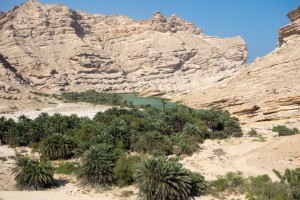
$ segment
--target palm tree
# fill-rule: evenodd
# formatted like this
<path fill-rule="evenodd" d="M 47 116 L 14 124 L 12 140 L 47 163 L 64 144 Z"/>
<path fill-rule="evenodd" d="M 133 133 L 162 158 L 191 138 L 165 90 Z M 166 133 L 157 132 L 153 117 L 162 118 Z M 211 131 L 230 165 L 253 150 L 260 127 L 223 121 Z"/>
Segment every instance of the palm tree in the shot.
<path fill-rule="evenodd" d="M 67 136 L 59 134 L 54 134 L 42 140 L 40 144 L 40 152 L 42 157 L 47 157 L 51 160 L 54 160 L 62 158 L 65 159 L 65 158 L 69 158 L 73 155 L 74 151 L 77 146 L 77 142 L 71 138 Z"/>
<path fill-rule="evenodd" d="M 129 145 L 130 135 L 130 130 L 124 121 L 125 120 L 113 120 L 109 127 L 108 126 L 107 131 L 113 138 L 114 145 L 115 145 L 119 142 L 123 142 L 124 146 L 129 149 L 130 143 Z"/>
<path fill-rule="evenodd" d="M 207 188 L 207 183 L 204 178 L 203 176 L 198 173 L 192 172 L 190 172 L 191 183 L 192 187 L 191 186 L 190 196 L 195 197 L 193 196 L 198 196 L 202 195 L 206 192 Z"/>
<path fill-rule="evenodd" d="M 8 142 L 6 137 L 7 137 L 9 129 L 15 125 L 15 121 L 12 119 L 11 118 L 7 119 L 6 118 L 2 116 L 1 118 L 0 116 L 0 145 L 5 144 Z"/>
<path fill-rule="evenodd" d="M 51 132 L 64 134 L 68 128 L 68 123 L 66 119 L 68 119 L 62 115 L 58 113 L 55 113 L 55 114 L 49 117 L 48 122 L 48 128 L 50 131 Z"/>
<path fill-rule="evenodd" d="M 18 118 L 19 123 L 20 122 L 24 121 L 22 122 L 27 121 L 27 122 L 30 121 L 32 120 L 30 119 L 25 115 L 20 115 Z"/>
<path fill-rule="evenodd" d="M 164 158 L 150 158 L 139 165 L 136 171 L 135 176 L 141 194 L 144 199 L 149 200 L 167 200 L 171 199 L 178 200 L 182 200 L 191 199 L 192 181 L 189 172 L 180 165 L 174 162 L 172 162 Z"/>
<path fill-rule="evenodd" d="M 46 134 L 44 128 L 42 124 L 35 120 L 34 120 L 30 122 L 29 128 L 27 134 L 31 142 L 40 142 L 41 139 L 45 137 Z"/>
<path fill-rule="evenodd" d="M 201 135 L 201 132 L 200 132 L 198 127 L 195 125 L 190 123 L 186 123 L 183 128 L 183 129 L 182 133 L 186 136 L 192 136 L 192 137 L 197 139 L 198 142 L 200 142 L 204 140 L 203 135 Z"/>
<path fill-rule="evenodd" d="M 79 170 L 79 179 L 81 179 L 82 183 L 85 184 L 89 185 L 93 187 L 106 186 L 110 186 L 114 183 L 114 179 L 113 170 L 115 165 L 116 159 L 116 155 L 114 151 L 113 150 L 113 146 L 103 144 L 95 146 L 94 146 L 89 149 L 83 156 L 82 160 L 82 164 Z"/>
<path fill-rule="evenodd" d="M 54 168 L 50 162 L 45 160 L 37 160 L 31 159 L 28 157 L 24 157 L 22 156 L 17 159 L 15 166 L 12 170 L 13 174 L 16 174 L 15 179 L 17 183 L 17 187 L 22 190 L 37 190 L 42 189 L 49 185 L 53 182 Z"/>

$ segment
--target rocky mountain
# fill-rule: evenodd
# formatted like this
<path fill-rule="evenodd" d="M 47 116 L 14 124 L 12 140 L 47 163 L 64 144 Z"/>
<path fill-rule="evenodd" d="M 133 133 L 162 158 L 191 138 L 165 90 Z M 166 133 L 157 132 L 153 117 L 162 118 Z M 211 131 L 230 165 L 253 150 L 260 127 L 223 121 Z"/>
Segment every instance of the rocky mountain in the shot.
<path fill-rule="evenodd" d="M 214 86 L 208 89 L 198 89 L 194 91 L 182 98 L 184 102 L 195 107 L 220 107 L 228 109 L 233 113 L 239 116 L 239 118 L 245 121 L 250 122 L 285 120 L 300 119 L 300 86 L 299 82 L 300 78 L 300 6 L 288 13 L 291 23 L 278 30 L 279 38 L 278 47 L 274 51 L 263 57 L 257 59 L 251 64 L 246 66 L 238 73 L 223 83 Z"/>
<path fill-rule="evenodd" d="M 0 110 L 18 109 L 43 100 L 34 94 L 43 93 L 51 94 L 66 91 L 81 91 L 89 89 L 112 92 L 139 92 L 145 95 L 162 95 L 198 108 L 209 107 L 219 107 L 224 108 L 235 114 L 241 119 L 248 122 L 270 121 L 293 118 L 297 120 L 300 116 L 300 88 L 299 84 L 300 72 L 300 6 L 288 14 L 291 23 L 280 29 L 278 47 L 272 52 L 248 65 L 243 64 L 247 58 L 246 44 L 241 37 L 223 38 L 214 37 L 205 35 L 201 29 L 175 15 L 166 18 L 159 12 L 155 12 L 152 18 L 147 20 L 135 20 L 122 15 L 108 16 L 97 14 L 90 14 L 70 9 L 62 5 L 44 5 L 35 0 L 29 0 L 5 13 L 0 12 L 0 97 L 2 101 Z"/>
<path fill-rule="evenodd" d="M 142 92 L 146 94 L 165 94 L 170 97 L 180 96 L 200 87 L 207 88 L 218 82 L 223 82 L 233 74 L 241 69 L 247 57 L 246 45 L 243 39 L 239 36 L 231 38 L 222 38 L 207 36 L 199 28 L 175 15 L 166 18 L 159 12 L 155 12 L 152 18 L 148 20 L 135 20 L 128 17 L 119 15 L 113 16 L 108 16 L 97 14 L 90 14 L 79 11 L 72 10 L 62 5 L 45 5 L 33 0 L 29 1 L 5 13 L 0 13 L 0 54 L 5 63 L 9 63 L 12 68 L 5 68 L 12 73 L 21 76 L 22 84 L 44 93 L 58 93 L 64 91 L 76 91 L 90 89 L 95 89 L 101 91 L 128 91 Z"/>

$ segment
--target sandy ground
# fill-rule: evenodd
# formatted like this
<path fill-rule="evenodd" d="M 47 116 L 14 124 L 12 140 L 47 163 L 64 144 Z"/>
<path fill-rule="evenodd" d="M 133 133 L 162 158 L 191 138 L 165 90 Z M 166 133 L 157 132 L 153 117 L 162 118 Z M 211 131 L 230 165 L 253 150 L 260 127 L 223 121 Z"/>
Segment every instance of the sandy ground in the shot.
<path fill-rule="evenodd" d="M 300 133 L 299 135 L 280 137 L 275 137 L 271 135 L 266 135 L 266 142 L 257 141 L 257 138 L 246 137 L 235 139 L 231 139 L 219 141 L 215 140 L 206 140 L 199 151 L 195 153 L 190 157 L 187 157 L 180 161 L 185 167 L 193 171 L 196 171 L 202 174 L 209 180 L 215 179 L 219 175 L 223 175 L 231 171 L 239 171 L 243 173 L 245 177 L 258 175 L 267 174 L 275 181 L 276 177 L 272 170 L 275 169 L 283 172 L 287 168 L 300 168 Z"/>
<path fill-rule="evenodd" d="M 3 116 L 7 118 L 11 118 L 16 119 L 21 115 L 24 115 L 32 119 L 37 118 L 40 113 L 45 112 L 49 114 L 49 115 L 53 115 L 55 113 L 59 113 L 63 115 L 67 115 L 76 114 L 80 117 L 82 117 L 86 116 L 90 118 L 92 118 L 96 113 L 100 111 L 104 111 L 110 108 L 111 108 L 111 106 L 101 105 L 95 105 L 87 103 L 68 103 L 58 102 L 57 104 L 53 104 L 49 107 L 37 110 L 33 110 L 31 109 L 19 111 L 13 113 L 5 114 L 0 114 L 0 117 Z"/>
<path fill-rule="evenodd" d="M 180 162 L 187 168 L 193 171 L 200 172 L 208 180 L 214 179 L 219 175 L 223 175 L 231 171 L 241 171 L 246 176 L 267 174 L 276 181 L 276 177 L 272 171 L 274 169 L 282 171 L 288 168 L 295 168 L 300 167 L 300 134 L 292 136 L 279 137 L 270 130 L 274 125 L 283 124 L 276 122 L 275 124 L 269 123 L 252 124 L 244 125 L 245 132 L 254 126 L 257 129 L 258 133 L 264 136 L 267 140 L 263 142 L 256 138 L 245 136 L 241 138 L 233 138 L 225 140 L 206 140 L 200 147 L 198 151 L 191 156 L 183 158 Z M 126 188 L 113 188 L 109 190 L 101 191 L 96 191 L 76 185 L 76 179 L 70 180 L 65 185 L 50 190 L 33 192 L 23 191 L 25 192 L 15 191 L 15 183 L 10 171 L 13 166 L 16 152 L 24 154 L 31 154 L 30 150 L 23 148 L 12 149 L 7 146 L 0 146 L 0 157 L 6 157 L 7 161 L 0 161 L 0 200 L 19 200 L 17 199 L 34 200 L 63 199 L 68 200 L 84 200 L 101 199 L 105 200 L 116 199 L 129 199 L 127 200 L 137 199 L 137 189 L 133 186 Z M 79 116 L 85 116 L 92 117 L 99 111 L 103 111 L 109 108 L 109 106 L 97 106 L 83 103 L 77 104 L 73 104 L 59 103 L 51 107 L 33 111 L 24 111 L 11 114 L 2 114 L 1 116 L 11 117 L 16 119 L 19 115 L 24 114 L 30 118 L 35 118 L 42 112 L 48 112 L 49 114 L 58 113 L 65 115 L 76 114 Z M 195 198 L 198 200 L 212 200 L 217 198 L 207 196 Z M 287 125 L 290 127 L 299 127 L 300 123 L 296 121 Z M 131 191 L 133 194 L 126 198 L 125 192 Z M 225 198 L 228 199 L 237 198 L 236 196 Z M 239 199 L 245 199 L 242 195 Z M 55 177 L 60 179 L 62 177 Z"/>

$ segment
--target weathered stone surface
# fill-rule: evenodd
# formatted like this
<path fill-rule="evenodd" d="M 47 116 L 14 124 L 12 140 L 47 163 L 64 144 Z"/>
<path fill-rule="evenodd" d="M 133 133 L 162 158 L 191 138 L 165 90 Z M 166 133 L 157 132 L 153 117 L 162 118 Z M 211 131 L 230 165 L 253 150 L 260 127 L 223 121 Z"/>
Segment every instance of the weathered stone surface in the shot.
<path fill-rule="evenodd" d="M 290 24 L 284 27 L 279 30 L 279 36 L 280 46 L 264 57 L 258 58 L 252 63 L 243 68 L 240 72 L 223 83 L 219 83 L 208 89 L 197 89 L 180 99 L 187 103 L 196 107 L 220 107 L 228 109 L 233 113 L 246 122 L 253 121 L 269 121 L 295 118 L 299 118 L 300 104 L 300 83 L 299 85 L 300 76 L 300 19 L 296 19 Z"/>
<path fill-rule="evenodd" d="M 286 43 L 291 37 L 289 36 L 296 35 L 300 35 L 300 6 L 297 6 L 299 7 L 295 9 L 288 13 L 287 15 L 290 19 L 293 22 L 285 26 L 278 30 L 279 38 L 279 46 L 280 46 L 284 43 Z"/>
<path fill-rule="evenodd" d="M 299 19 L 300 17 L 300 6 L 297 7 L 297 8 L 289 12 L 287 15 L 291 21 L 295 21 Z"/>
<path fill-rule="evenodd" d="M 130 91 L 141 92 L 145 91 L 163 94 L 169 97 L 179 96 L 200 87 L 207 88 L 218 82 L 224 82 L 227 78 L 240 69 L 247 57 L 246 45 L 241 37 L 227 38 L 223 39 L 215 37 L 206 36 L 199 28 L 175 15 L 166 18 L 159 12 L 155 12 L 152 18 L 148 20 L 136 20 L 120 15 L 115 16 L 95 15 L 73 10 L 61 5 L 44 5 L 34 0 L 30 0 L 19 7 L 0 15 L 0 52 L 15 69 L 17 73 L 22 75 L 26 85 L 46 93 L 58 93 L 62 91 L 71 91 L 93 89 L 104 91 Z"/>

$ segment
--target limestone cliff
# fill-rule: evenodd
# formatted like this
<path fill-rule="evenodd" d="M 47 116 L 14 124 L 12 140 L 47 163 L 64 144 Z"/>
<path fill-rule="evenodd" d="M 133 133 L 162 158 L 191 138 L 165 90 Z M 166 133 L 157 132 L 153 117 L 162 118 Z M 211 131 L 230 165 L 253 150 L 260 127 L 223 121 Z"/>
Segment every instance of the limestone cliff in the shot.
<path fill-rule="evenodd" d="M 184 102 L 195 107 L 220 107 L 228 109 L 237 115 L 246 122 L 270 121 L 286 119 L 287 120 L 300 118 L 300 86 L 299 82 L 300 78 L 300 6 L 288 14 L 291 23 L 285 26 L 278 31 L 279 35 L 279 46 L 274 51 L 263 57 L 257 59 L 251 64 L 243 68 L 239 73 L 232 77 L 222 84 L 218 84 L 206 90 L 200 89 L 195 90 L 191 93 L 182 98 Z"/>
<path fill-rule="evenodd" d="M 218 82 L 223 82 L 242 67 L 247 57 L 246 45 L 242 38 L 238 36 L 233 38 L 222 38 L 207 36 L 196 26 L 174 15 L 165 18 L 160 12 L 155 12 L 152 18 L 148 20 L 135 20 L 122 15 L 110 16 L 95 14 L 90 14 L 79 11 L 72 10 L 62 5 L 45 5 L 33 0 L 29 1 L 5 13 L 0 13 L 0 54 L 15 69 L 13 73 L 20 74 L 22 78 L 22 84 L 45 93 L 58 93 L 62 91 L 71 91 L 91 89 L 102 91 L 118 91 L 157 92 L 172 97 L 183 95 L 197 88 L 208 88 Z"/>

